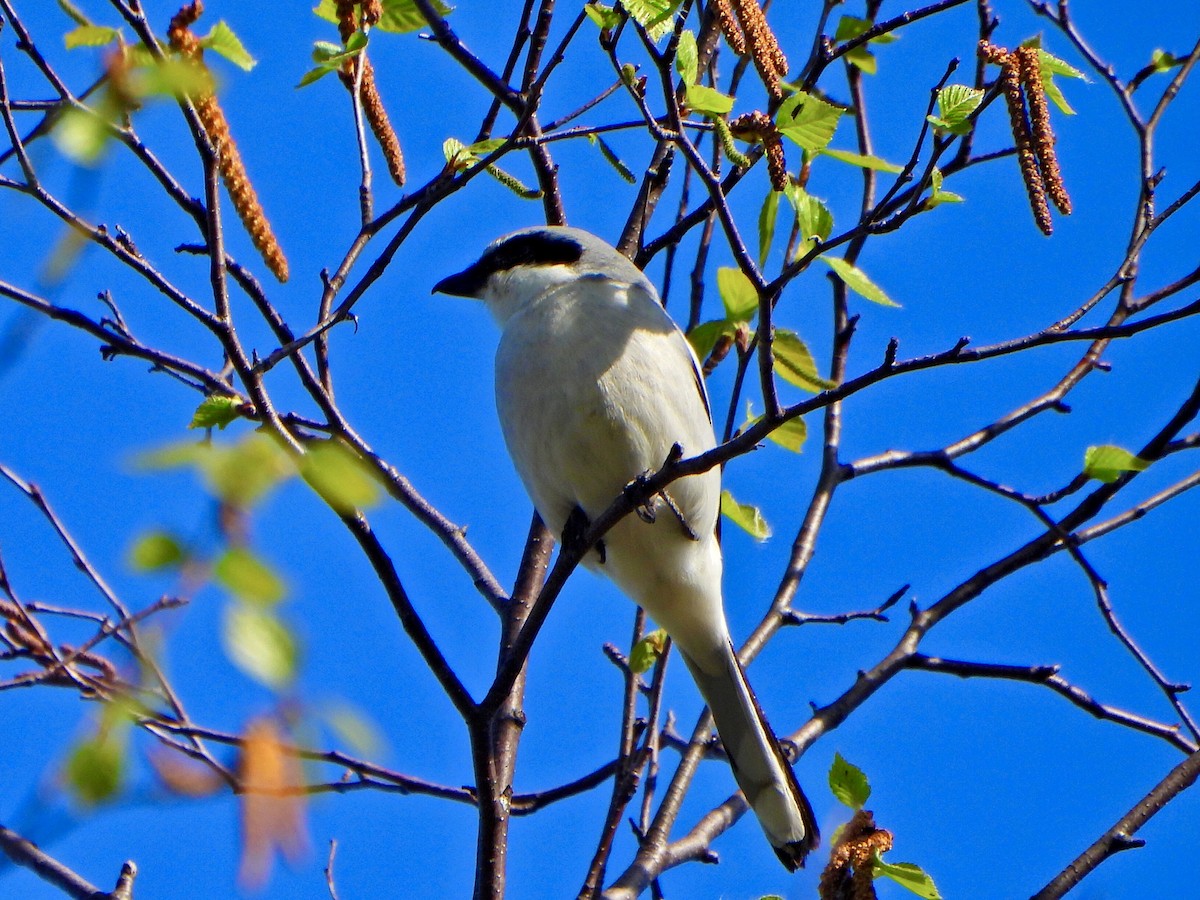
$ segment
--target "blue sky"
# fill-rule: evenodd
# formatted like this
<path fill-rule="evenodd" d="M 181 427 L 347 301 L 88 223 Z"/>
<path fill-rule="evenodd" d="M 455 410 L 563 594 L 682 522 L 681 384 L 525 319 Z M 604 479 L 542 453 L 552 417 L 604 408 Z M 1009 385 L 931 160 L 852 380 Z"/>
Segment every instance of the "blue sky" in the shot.
<path fill-rule="evenodd" d="M 1031 894 L 1147 792 L 1182 756 L 1165 743 L 1092 718 L 1041 687 L 914 672 L 896 678 L 797 764 L 826 836 L 847 816 L 824 784 L 835 751 L 867 771 L 877 820 L 897 835 L 891 858 L 925 866 L 948 898 L 1012 898 Z M 483 177 L 430 212 L 331 342 L 338 401 L 361 434 L 467 534 L 504 585 L 512 584 L 531 509 L 504 452 L 491 396 L 495 328 L 481 305 L 428 295 L 436 280 L 467 265 L 494 236 L 540 220 L 541 208 Z M 946 349 L 964 334 L 980 345 L 1036 331 L 1078 306 L 1120 262 L 1136 195 L 1135 146 L 1110 91 L 1094 78 L 1062 85 L 1078 115 L 1055 118 L 1062 164 L 1076 210 L 1048 240 L 1036 233 L 1012 159 L 966 172 L 946 186 L 965 197 L 869 243 L 859 263 L 902 308 L 851 301 L 860 318 L 850 372 L 872 368 L 895 335 L 903 358 Z M 178 585 L 131 572 L 125 556 L 136 535 L 165 526 L 214 547 L 213 503 L 189 474 L 137 472 L 136 454 L 183 438 L 198 396 L 135 361 L 102 362 L 93 338 L 0 304 L 0 334 L 22 335 L 0 377 L 0 461 L 40 486 L 101 572 L 132 607 L 143 607 Z M 253 518 L 254 543 L 290 584 L 283 612 L 304 645 L 297 699 L 310 714 L 345 702 L 367 713 L 384 738 L 382 765 L 456 787 L 472 780 L 465 730 L 410 644 L 350 536 L 305 488 L 291 484 L 272 494 Z M 199 28 L 225 18 L 260 62 L 249 76 L 220 63 L 222 104 L 293 270 L 286 287 L 269 282 L 270 297 L 299 331 L 313 320 L 323 267 L 334 268 L 357 229 L 357 155 L 345 91 L 331 78 L 297 92 L 313 40 L 336 38 L 303 4 L 269 18 L 214 0 Z M 125 794 L 113 804 L 83 815 L 59 787 L 65 748 L 89 730 L 95 710 L 65 690 L 0 692 L 0 818 L 106 889 L 126 857 L 139 863 L 138 897 L 212 897 L 233 893 L 239 843 L 236 802 L 227 795 L 193 802 L 164 797 L 138 756 Z M 930 470 L 875 474 L 840 488 L 795 604 L 808 613 L 872 608 L 905 583 L 922 606 L 1041 531 L 1029 513 Z M 1062 675 L 1100 700 L 1170 723 L 1174 712 L 1105 629 L 1086 580 L 1064 556 L 1004 581 L 936 628 L 922 648 L 934 656 L 1011 664 L 1062 664 Z M 608 762 L 616 748 L 621 680 L 600 647 L 627 644 L 633 608 L 606 582 L 580 571 L 559 600 L 532 658 L 518 791 L 544 790 Z M 341 897 L 468 896 L 475 840 L 472 810 L 427 798 L 365 793 L 319 797 L 310 805 L 310 855 L 277 873 L 262 897 L 323 897 L 327 841 L 339 839 L 336 870 Z M 1079 471 L 1087 445 L 1144 443 L 1192 390 L 1200 325 L 1184 321 L 1108 349 L 1112 372 L 1091 376 L 1069 399 L 1071 415 L 1044 415 L 965 460 L 973 472 L 1035 494 L 1061 486 Z M 1047 390 L 1081 351 L 1070 345 L 886 381 L 847 402 L 843 459 L 944 446 Z M 1170 679 L 1199 679 L 1195 524 L 1200 498 L 1189 494 L 1087 549 L 1127 627 Z M 96 292 L 109 287 L 137 334 L 219 368 L 216 345 L 93 247 L 58 285 L 37 274 L 62 228 L 9 191 L 0 196 L 0 278 L 98 316 Z M 760 505 L 775 534 L 763 544 L 725 528 L 727 612 L 737 637 L 753 629 L 777 585 L 819 468 L 815 442 L 797 457 L 771 444 L 730 466 L 725 483 L 740 499 Z M 445 137 L 471 140 L 488 103 L 471 78 L 429 41 L 380 33 L 370 51 L 416 185 L 439 171 Z M 394 503 L 369 513 L 427 625 L 476 697 L 487 690 L 498 623 L 441 544 Z M 902 603 L 887 622 L 785 629 L 750 670 L 775 729 L 791 732 L 893 647 L 907 622 Z M 195 297 L 207 297 L 207 262 L 171 252 L 195 230 L 120 153 L 81 171 L 42 141 L 32 156 L 53 191 L 98 220 L 127 227 L 141 250 Z M 878 155 L 905 160 L 947 59 L 972 53 L 976 23 L 971 6 L 908 27 L 899 42 L 879 48 L 880 72 L 866 84 Z M 221 593 L 209 588 L 163 619 L 165 663 L 196 722 L 235 732 L 276 702 L 220 653 Z M 573 896 L 581 881 L 608 798 L 607 786 L 515 823 L 510 858 L 512 898 Z M 1182 896 L 1189 887 L 1200 801 L 1193 790 L 1172 803 L 1140 833 L 1149 847 L 1111 859 L 1079 889 L 1077 897 Z M 676 869 L 662 883 L 673 897 L 813 897 L 824 853 L 800 875 L 786 876 L 749 819 L 716 841 L 721 865 Z M 0 484 L 0 547 L 11 582 L 26 598 L 99 609 L 100 603 L 28 500 Z M 1127 78 L 1159 47 L 1184 54 L 1200 32 L 1200 16 L 1189 3 L 1098 3 L 1074 11 L 1093 48 Z M 569 222 L 615 240 L 635 194 L 585 141 L 556 143 Z M 1158 135 L 1163 198 L 1173 198 L 1200 178 L 1194 138 L 1200 103 L 1185 89 Z M 546 93 L 547 119 L 570 111 L 612 80 L 589 23 Z M 821 266 L 794 281 L 776 321 L 801 333 L 825 368 L 829 357 L 828 286 Z M 1156 234 L 1142 262 L 1144 292 L 1194 269 L 1200 213 L 1188 208 Z M 194 195 L 203 190 L 194 150 L 174 108 L 159 102 L 138 113 L 138 128 Z M 461 3 L 450 21 L 478 56 L 499 68 L 520 4 Z M 98 55 L 60 48 L 69 21 L 52 4 L 24 1 L 16 9 L 74 87 L 89 83 Z M 855 168 L 821 159 L 808 186 L 844 224 L 856 215 L 860 182 Z M 1040 31 L 1049 50 L 1080 65 L 1066 41 L 1016 3 L 1003 5 L 996 42 L 1010 47 Z M 680 817 L 688 824 L 734 789 L 722 763 L 707 763 Z M 1179 453 L 1133 484 L 1114 512 L 1193 472 L 1194 459 Z M 49 95 L 3 29 L 0 50 L 13 97 Z M 666 697 L 682 732 L 690 731 L 701 704 L 675 660 Z M 814 24 L 806 10 L 773 15 L 785 47 L 799 58 Z M 748 235 L 768 185 L 757 169 L 731 203 Z M 32 898 L 58 896 L 26 872 L 0 868 L 0 894 Z M 240 335 L 263 354 L 275 346 L 248 303 L 234 298 Z M 312 412 L 282 366 L 269 385 L 280 408 Z M 633 104 L 619 95 L 580 120 L 587 125 L 636 118 Z M 980 122 L 979 147 L 1005 147 L 1007 126 L 998 105 Z M 649 158 L 646 144 L 632 133 L 611 143 L 639 175 Z M 268 281 L 246 237 L 228 224 L 231 252 Z M 378 210 L 399 199 L 376 157 Z M 716 409 L 729 403 L 728 365 L 710 380 Z M 610 872 L 619 872 L 635 845 L 622 827 Z M 660 234 L 679 197 L 670 192 L 648 233 Z M 527 161 L 512 155 L 504 166 L 532 182 Z M 153 22 L 164 29 L 171 8 L 147 3 Z M 667 309 L 683 318 L 687 296 L 674 291 Z M 90 2 L 89 15 L 116 24 L 104 3 Z M 844 80 L 831 68 L 827 89 L 844 98 Z M 707 314 L 720 311 L 710 267 Z M 732 264 L 718 240 L 709 266 Z M 833 146 L 854 146 L 847 120 Z M 87 633 L 61 625 L 64 642 Z M 883 883 L 881 897 L 911 896 Z M 647 271 L 660 283 L 661 257 Z"/>

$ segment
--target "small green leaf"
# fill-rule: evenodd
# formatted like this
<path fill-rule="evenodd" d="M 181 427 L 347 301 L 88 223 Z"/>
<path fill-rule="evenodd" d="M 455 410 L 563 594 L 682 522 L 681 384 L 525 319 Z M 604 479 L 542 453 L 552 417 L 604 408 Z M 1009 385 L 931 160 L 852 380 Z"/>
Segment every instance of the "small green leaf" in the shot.
<path fill-rule="evenodd" d="M 111 125 L 98 111 L 90 112 L 72 107 L 65 110 L 53 125 L 52 136 L 56 147 L 66 156 L 77 163 L 88 165 L 97 161 L 107 146 L 111 135 Z"/>
<path fill-rule="evenodd" d="M 234 604 L 226 607 L 223 624 L 222 638 L 226 653 L 234 664 L 247 675 L 271 688 L 279 689 L 289 684 L 295 675 L 298 658 L 298 650 L 294 637 L 284 624 L 270 612 L 256 607 Z"/>
<path fill-rule="evenodd" d="M 736 329 L 734 324 L 726 319 L 720 319 L 698 324 L 687 335 L 688 340 L 697 356 L 701 361 L 705 360 L 712 351 L 719 339 L 724 335 L 733 335 Z"/>
<path fill-rule="evenodd" d="M 884 306 L 899 307 L 899 305 L 890 299 L 881 288 L 874 284 L 862 270 L 841 258 L 822 255 L 818 258 L 825 262 L 846 284 L 849 288 L 870 301 Z"/>
<path fill-rule="evenodd" d="M 834 36 L 834 41 L 839 43 L 851 40 L 864 33 L 874 25 L 870 20 L 858 17 L 843 15 L 839 20 Z"/>
<path fill-rule="evenodd" d="M 621 20 L 620 14 L 611 7 L 603 4 L 593 2 L 584 6 L 584 12 L 601 30 L 609 30 L 618 26 Z"/>
<path fill-rule="evenodd" d="M 176 537 L 166 531 L 151 531 L 142 535 L 131 547 L 128 554 L 128 563 L 134 571 L 146 573 L 176 568 L 188 557 L 184 547 Z"/>
<path fill-rule="evenodd" d="M 819 375 L 815 360 L 806 345 L 796 333 L 787 329 L 777 328 L 772 341 L 772 349 L 776 373 L 786 381 L 805 390 L 816 393 L 832 388 L 835 384 Z"/>
<path fill-rule="evenodd" d="M 381 32 L 404 33 L 415 31 L 428 26 L 427 21 L 413 0 L 383 0 L 381 21 L 373 27 Z M 336 0 L 322 0 L 313 11 L 319 17 L 336 24 L 338 22 Z M 433 0 L 432 5 L 439 15 L 445 16 L 451 13 L 452 8 L 439 0 Z"/>
<path fill-rule="evenodd" d="M 698 50 L 695 35 L 691 30 L 684 30 L 680 35 L 675 58 L 675 68 L 685 85 L 690 86 L 697 83 L 698 75 Z"/>
<path fill-rule="evenodd" d="M 208 428 L 216 427 L 221 430 L 241 415 L 242 400 L 236 396 L 218 395 L 207 396 L 196 410 L 188 427 L 189 429 Z"/>
<path fill-rule="evenodd" d="M 883 876 L 893 880 L 913 893 L 925 900 L 941 900 L 941 896 L 932 878 L 917 865 L 910 863 L 899 863 L 895 864 L 884 862 L 876 852 L 872 860 L 872 870 L 875 877 Z"/>
<path fill-rule="evenodd" d="M 685 103 L 693 111 L 708 115 L 723 115 L 731 111 L 733 104 L 733 98 L 705 85 L 695 84 L 688 84 L 685 91 Z"/>
<path fill-rule="evenodd" d="M 304 480 L 337 512 L 346 514 L 375 505 L 380 498 L 380 486 L 369 466 L 341 441 L 331 440 L 308 445 L 306 454 L 299 463 L 299 471 Z"/>
<path fill-rule="evenodd" d="M 878 62 L 876 58 L 864 43 L 844 53 L 844 59 L 849 63 L 869 75 L 877 74 Z"/>
<path fill-rule="evenodd" d="M 804 421 L 800 416 L 787 420 L 774 428 L 767 434 L 767 438 L 778 445 L 792 452 L 800 453 L 807 436 L 807 429 Z M 739 429 L 740 433 L 759 423 L 764 417 L 754 416 L 752 406 L 748 401 L 747 406 L 747 422 Z"/>
<path fill-rule="evenodd" d="M 1096 479 L 1104 483 L 1114 483 L 1124 472 L 1140 472 L 1148 468 L 1150 462 L 1114 445 L 1089 446 L 1085 453 L 1083 475 Z"/>
<path fill-rule="evenodd" d="M 168 58 L 161 60 L 155 60 L 149 65 L 139 70 L 135 82 L 135 91 L 140 96 L 162 96 L 176 98 L 204 96 L 212 93 L 215 86 L 211 75 L 206 67 L 181 58 Z"/>
<path fill-rule="evenodd" d="M 94 806 L 112 797 L 119 791 L 123 778 L 126 744 L 123 729 L 109 728 L 77 745 L 66 762 L 65 773 L 67 784 L 78 799 L 86 806 Z"/>
<path fill-rule="evenodd" d="M 271 437 L 256 433 L 232 446 L 212 449 L 211 453 L 202 457 L 200 468 L 209 490 L 218 498 L 241 507 L 247 507 L 260 499 L 279 482 L 295 474 L 295 466 L 284 450 Z"/>
<path fill-rule="evenodd" d="M 822 155 L 827 156 L 860 167 L 895 174 L 904 171 L 902 166 L 888 162 L 877 156 L 856 153 L 848 151 L 827 148 L 820 151 Z"/>
<path fill-rule="evenodd" d="M 973 123 L 967 119 L 981 104 L 984 91 L 959 84 L 952 84 L 941 89 L 937 96 L 938 116 L 927 116 L 928 121 L 937 128 L 959 135 L 970 133 Z"/>
<path fill-rule="evenodd" d="M 1179 66 L 1183 64 L 1186 60 L 1161 49 L 1155 49 L 1151 55 L 1150 65 L 1155 73 L 1162 73 Z"/>
<path fill-rule="evenodd" d="M 753 505 L 738 503 L 727 489 L 721 492 L 721 513 L 757 540 L 764 541 L 770 537 L 772 533 L 770 527 L 763 517 L 760 510 Z"/>
<path fill-rule="evenodd" d="M 767 193 L 760 211 L 758 222 L 759 250 L 759 267 L 765 266 L 770 249 L 773 242 L 778 214 L 779 203 L 782 192 L 772 190 Z"/>
<path fill-rule="evenodd" d="M 217 582 L 242 601 L 266 606 L 279 602 L 286 594 L 286 587 L 281 579 L 272 568 L 244 547 L 231 547 L 222 554 L 213 565 L 213 574 Z"/>
<path fill-rule="evenodd" d="M 635 674 L 642 674 L 650 670 L 664 651 L 668 636 L 664 629 L 660 628 L 646 635 L 633 646 L 629 658 L 629 669 Z"/>
<path fill-rule="evenodd" d="M 807 251 L 812 241 L 822 242 L 828 238 L 832 231 L 833 223 L 833 216 L 823 202 L 807 193 L 803 187 L 793 183 L 787 186 L 785 192 L 795 211 L 797 224 L 801 233 L 802 243 L 797 255 Z"/>
<path fill-rule="evenodd" d="M 815 153 L 825 148 L 832 138 L 843 111 L 819 98 L 802 91 L 797 91 L 781 103 L 775 120 L 779 131 L 806 150 Z"/>
<path fill-rule="evenodd" d="M 839 753 L 836 752 L 828 774 L 828 781 L 832 792 L 839 801 L 856 811 L 862 809 L 869 798 L 871 792 L 868 780 L 862 770 L 845 760 Z"/>
<path fill-rule="evenodd" d="M 95 47 L 107 45 L 117 40 L 120 35 L 120 31 L 114 28 L 87 24 L 81 24 L 64 35 L 64 43 L 67 50 L 83 47 Z"/>
<path fill-rule="evenodd" d="M 333 732 L 353 750 L 364 757 L 374 757 L 383 749 L 384 743 L 379 730 L 369 718 L 353 706 L 345 703 L 337 703 L 323 709 L 322 714 L 325 721 Z"/>
<path fill-rule="evenodd" d="M 317 66 L 306 73 L 295 87 L 299 89 L 313 83 L 328 74 L 339 70 L 344 62 L 361 54 L 368 43 L 367 35 L 361 31 L 356 31 L 347 40 L 345 45 L 324 41 L 316 41 L 313 46 L 312 57 Z"/>
<path fill-rule="evenodd" d="M 757 292 L 747 276 L 740 269 L 729 267 L 722 267 L 717 270 L 718 290 L 725 309 L 728 321 L 733 322 L 750 321 L 758 310 L 759 300 Z"/>
<path fill-rule="evenodd" d="M 257 64 L 257 60 L 248 52 L 241 41 L 224 20 L 220 20 L 211 30 L 209 34 L 200 39 L 201 46 L 210 49 L 245 71 L 250 71 Z"/>
<path fill-rule="evenodd" d="M 778 445 L 792 452 L 800 453 L 807 436 L 807 429 L 803 418 L 797 416 L 782 423 L 767 434 L 767 438 Z"/>
<path fill-rule="evenodd" d="M 657 41 L 670 32 L 673 26 L 673 18 L 681 0 L 625 0 L 622 4 L 631 17 L 645 28 L 652 40 Z"/>
<path fill-rule="evenodd" d="M 963 202 L 964 198 L 955 193 L 943 190 L 942 185 L 944 181 L 944 176 L 940 168 L 935 166 L 931 173 L 931 193 L 925 200 L 923 205 L 926 209 L 931 209 L 943 203 L 956 203 Z"/>

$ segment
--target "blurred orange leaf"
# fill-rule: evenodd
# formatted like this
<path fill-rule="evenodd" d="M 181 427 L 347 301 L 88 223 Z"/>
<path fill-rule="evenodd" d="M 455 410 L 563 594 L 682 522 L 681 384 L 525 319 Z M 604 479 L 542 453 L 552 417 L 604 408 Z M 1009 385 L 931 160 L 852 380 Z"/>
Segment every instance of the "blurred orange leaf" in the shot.
<path fill-rule="evenodd" d="M 243 853 L 239 877 L 244 887 L 259 888 L 269 879 L 276 849 L 280 851 L 290 860 L 295 860 L 303 854 L 308 845 L 305 823 L 305 795 L 302 791 L 302 773 L 299 761 L 285 750 L 280 728 L 274 720 L 264 717 L 252 721 L 246 729 L 240 764 Z"/>

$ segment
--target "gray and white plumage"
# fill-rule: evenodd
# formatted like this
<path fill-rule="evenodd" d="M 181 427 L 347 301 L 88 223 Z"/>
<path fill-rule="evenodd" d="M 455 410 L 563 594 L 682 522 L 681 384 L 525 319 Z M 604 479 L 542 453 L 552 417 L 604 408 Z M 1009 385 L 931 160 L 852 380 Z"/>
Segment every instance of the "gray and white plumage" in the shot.
<path fill-rule="evenodd" d="M 438 283 L 434 291 L 484 300 L 503 330 L 496 358 L 496 395 L 500 422 L 514 465 L 544 522 L 560 536 L 577 510 L 590 521 L 604 512 L 632 480 L 661 467 L 676 442 L 690 458 L 716 446 L 703 379 L 687 339 L 663 309 L 653 286 L 634 264 L 596 236 L 575 228 L 543 227 L 518 231 L 495 241 L 471 267 Z M 781 861 L 794 870 L 819 840 L 813 814 L 756 701 L 731 644 L 721 599 L 722 555 L 716 532 L 720 505 L 720 474 L 717 468 L 675 481 L 639 515 L 628 515 L 604 535 L 602 552 L 588 552 L 584 564 L 607 575 L 669 633 L 711 709 L 736 779 Z"/>

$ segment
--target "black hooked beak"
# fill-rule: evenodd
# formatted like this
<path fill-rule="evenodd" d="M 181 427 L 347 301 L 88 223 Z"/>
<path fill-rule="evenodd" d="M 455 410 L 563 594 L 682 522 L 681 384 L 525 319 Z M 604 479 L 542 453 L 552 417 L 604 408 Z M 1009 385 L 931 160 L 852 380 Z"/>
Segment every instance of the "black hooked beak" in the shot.
<path fill-rule="evenodd" d="M 474 264 L 461 272 L 455 274 L 441 280 L 432 289 L 431 293 L 439 293 L 466 298 L 477 299 L 486 282 L 487 275 L 479 270 L 478 264 Z"/>

